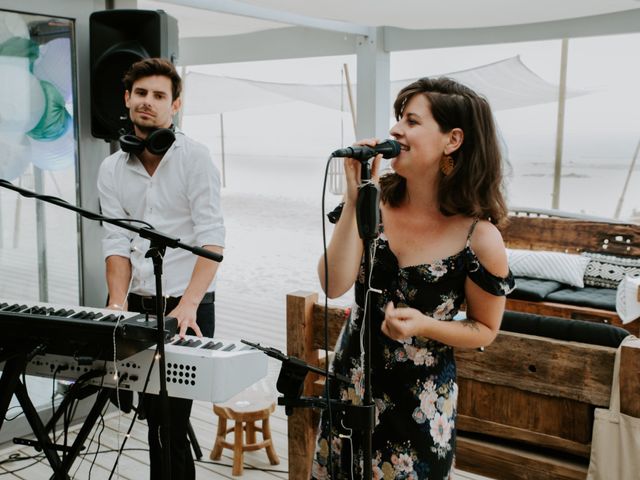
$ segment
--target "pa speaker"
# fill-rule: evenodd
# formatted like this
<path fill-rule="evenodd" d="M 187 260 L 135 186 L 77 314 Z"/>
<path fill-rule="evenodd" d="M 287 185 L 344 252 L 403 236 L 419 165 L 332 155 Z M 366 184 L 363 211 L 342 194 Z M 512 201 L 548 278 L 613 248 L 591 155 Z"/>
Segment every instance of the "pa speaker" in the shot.
<path fill-rule="evenodd" d="M 125 126 L 128 119 L 128 112 L 124 103 L 124 85 L 122 81 L 123 76 L 133 63 L 146 58 L 160 57 L 175 62 L 178 56 L 178 31 L 177 20 L 163 11 L 137 10 L 106 10 L 92 13 L 90 17 L 91 118 L 91 131 L 93 136 L 107 140 L 115 140 L 119 138 L 119 130 Z"/>

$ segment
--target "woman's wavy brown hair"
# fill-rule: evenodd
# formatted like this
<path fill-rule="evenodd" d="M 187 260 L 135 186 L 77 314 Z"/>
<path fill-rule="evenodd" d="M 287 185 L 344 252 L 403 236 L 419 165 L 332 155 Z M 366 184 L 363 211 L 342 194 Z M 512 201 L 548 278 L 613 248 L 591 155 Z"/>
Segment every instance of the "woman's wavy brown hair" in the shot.
<path fill-rule="evenodd" d="M 488 101 L 469 88 L 453 80 L 444 78 L 422 78 L 402 89 L 399 93 L 394 103 L 395 116 L 397 120 L 401 119 L 405 107 L 413 96 L 419 94 L 425 95 L 430 104 L 432 116 L 438 124 L 441 132 L 446 133 L 455 128 L 460 128 L 464 133 L 463 144 L 451 155 L 456 164 L 449 175 L 440 174 L 438 197 L 441 212 L 448 216 L 459 214 L 486 219 L 497 225 L 502 224 L 506 219 L 508 212 L 503 194 L 502 158 L 492 113 Z M 392 206 L 398 206 L 406 197 L 406 179 L 394 172 L 383 176 L 380 180 L 382 200 Z"/>

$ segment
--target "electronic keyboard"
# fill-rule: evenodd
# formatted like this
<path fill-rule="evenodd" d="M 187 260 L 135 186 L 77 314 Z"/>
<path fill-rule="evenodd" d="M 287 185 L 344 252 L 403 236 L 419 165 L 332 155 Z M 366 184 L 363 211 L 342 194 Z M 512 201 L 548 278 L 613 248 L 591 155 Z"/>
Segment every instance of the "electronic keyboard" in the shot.
<path fill-rule="evenodd" d="M 101 308 L 61 305 L 37 302 L 28 302 L 0 299 L 0 327 L 3 333 L 0 337 L 0 347 L 9 348 L 24 348 L 27 353 L 31 351 L 72 356 L 79 358 L 110 360 L 114 358 L 114 344 L 117 359 L 122 359 L 144 350 L 157 341 L 157 324 L 154 316 L 132 312 L 122 312 Z M 173 336 L 177 329 L 177 319 L 170 317 L 164 317 L 165 338 Z"/>

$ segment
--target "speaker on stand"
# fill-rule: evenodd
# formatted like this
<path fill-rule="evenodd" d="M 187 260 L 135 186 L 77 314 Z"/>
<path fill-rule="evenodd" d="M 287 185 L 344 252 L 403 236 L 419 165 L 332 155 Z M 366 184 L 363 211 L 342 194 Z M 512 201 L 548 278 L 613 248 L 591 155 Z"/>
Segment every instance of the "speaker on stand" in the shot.
<path fill-rule="evenodd" d="M 178 56 L 178 31 L 177 20 L 162 10 L 100 10 L 90 15 L 90 64 L 91 86 L 91 132 L 94 137 L 112 141 L 118 139 L 120 129 L 127 124 L 128 112 L 124 103 L 124 85 L 121 79 L 133 63 L 146 58 L 161 57 L 175 63 Z"/>

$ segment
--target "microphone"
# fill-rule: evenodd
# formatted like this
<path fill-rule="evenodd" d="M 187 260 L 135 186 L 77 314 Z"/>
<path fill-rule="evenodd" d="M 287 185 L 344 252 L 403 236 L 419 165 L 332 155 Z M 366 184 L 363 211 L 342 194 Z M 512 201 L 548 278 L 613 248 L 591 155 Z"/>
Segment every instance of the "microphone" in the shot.
<path fill-rule="evenodd" d="M 332 157 L 347 157 L 359 160 L 366 160 L 379 154 L 381 154 L 387 159 L 396 157 L 401 152 L 400 144 L 396 140 L 388 139 L 373 147 L 365 146 L 355 146 L 338 149 L 331 154 Z"/>

